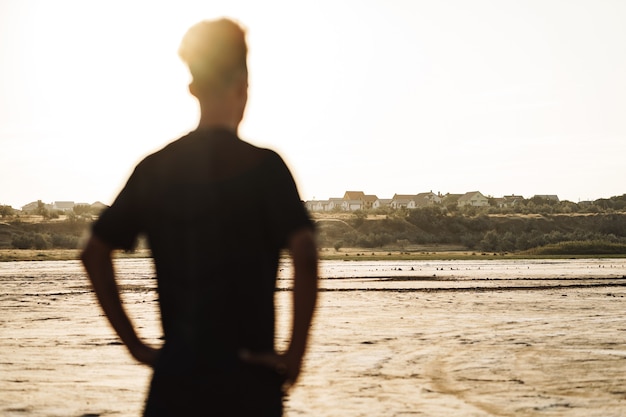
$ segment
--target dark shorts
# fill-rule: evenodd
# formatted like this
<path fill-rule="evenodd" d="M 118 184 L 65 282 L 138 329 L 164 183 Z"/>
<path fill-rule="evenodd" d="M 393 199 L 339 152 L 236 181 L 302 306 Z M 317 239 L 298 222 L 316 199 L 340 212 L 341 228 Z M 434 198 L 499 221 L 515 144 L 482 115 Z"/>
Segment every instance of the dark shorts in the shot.
<path fill-rule="evenodd" d="M 143 417 L 195 416 L 264 417 L 281 417 L 283 409 L 283 389 L 284 377 L 266 367 L 244 363 L 235 358 L 225 360 L 218 366 L 205 366 L 192 363 L 184 358 L 161 355 L 155 368 Z"/>

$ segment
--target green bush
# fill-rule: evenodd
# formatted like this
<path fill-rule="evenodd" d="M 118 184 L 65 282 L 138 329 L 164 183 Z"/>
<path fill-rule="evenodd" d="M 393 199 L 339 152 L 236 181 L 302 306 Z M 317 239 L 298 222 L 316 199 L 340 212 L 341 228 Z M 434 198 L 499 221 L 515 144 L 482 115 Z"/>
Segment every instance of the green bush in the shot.
<path fill-rule="evenodd" d="M 43 234 L 30 232 L 30 233 L 17 234 L 13 235 L 12 240 L 12 247 L 19 249 L 36 249 L 38 250 L 49 249 L 51 246 L 47 236 Z"/>
<path fill-rule="evenodd" d="M 568 241 L 552 244 L 537 248 L 531 251 L 533 254 L 544 255 L 616 255 L 626 254 L 626 243 L 617 243 L 600 240 L 595 240 L 593 241 Z"/>
<path fill-rule="evenodd" d="M 13 248 L 18 249 L 31 249 L 34 245 L 34 243 L 32 237 L 27 234 L 17 234 L 13 235 L 11 244 Z"/>
<path fill-rule="evenodd" d="M 79 238 L 75 236 L 59 234 L 53 234 L 51 241 L 52 247 L 56 248 L 65 249 L 77 249 L 79 246 Z"/>

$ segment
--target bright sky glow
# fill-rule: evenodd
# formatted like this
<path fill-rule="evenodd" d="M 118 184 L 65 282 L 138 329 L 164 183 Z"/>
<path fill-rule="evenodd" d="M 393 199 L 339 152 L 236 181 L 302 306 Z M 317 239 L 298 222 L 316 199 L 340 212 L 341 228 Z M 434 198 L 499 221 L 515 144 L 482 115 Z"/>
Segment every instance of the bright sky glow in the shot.
<path fill-rule="evenodd" d="M 195 127 L 198 115 L 196 101 L 187 93 L 188 72 L 177 56 L 178 44 L 187 28 L 201 19 L 228 16 L 240 21 L 249 31 L 250 102 L 239 134 L 251 143 L 276 149 L 290 165 L 304 200 L 342 197 L 345 190 L 359 190 L 383 198 L 426 191 L 460 193 L 477 190 L 489 196 L 551 194 L 574 201 L 626 194 L 626 3 L 620 0 L 476 1 L 321 0 L 308 2 L 280 1 L 156 1 L 3 0 L 0 4 L 0 203 L 18 208 L 34 200 L 111 203 L 135 165 L 143 157 Z"/>

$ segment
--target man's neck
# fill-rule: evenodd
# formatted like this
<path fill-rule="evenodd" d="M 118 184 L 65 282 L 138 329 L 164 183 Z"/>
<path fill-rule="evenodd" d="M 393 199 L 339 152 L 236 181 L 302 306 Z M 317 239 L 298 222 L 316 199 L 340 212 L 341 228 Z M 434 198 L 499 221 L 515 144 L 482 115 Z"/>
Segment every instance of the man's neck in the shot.
<path fill-rule="evenodd" d="M 206 129 L 219 128 L 229 130 L 236 134 L 242 117 L 235 111 L 227 105 L 221 105 L 218 103 L 200 103 L 201 114 L 197 129 Z"/>
<path fill-rule="evenodd" d="M 231 123 L 227 121 L 222 120 L 218 120 L 208 119 L 201 118 L 199 124 L 198 122 L 197 130 L 220 129 L 227 130 L 237 134 L 238 128 L 238 123 Z"/>

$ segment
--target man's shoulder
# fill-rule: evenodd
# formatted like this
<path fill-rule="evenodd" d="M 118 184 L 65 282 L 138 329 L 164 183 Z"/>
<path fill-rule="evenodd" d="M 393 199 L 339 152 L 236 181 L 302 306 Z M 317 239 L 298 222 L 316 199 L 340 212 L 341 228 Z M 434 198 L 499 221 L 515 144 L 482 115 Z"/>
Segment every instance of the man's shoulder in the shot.
<path fill-rule="evenodd" d="M 192 132 L 182 136 L 164 144 L 158 149 L 150 153 L 144 157 L 144 161 L 153 159 L 158 158 L 183 147 L 187 146 L 191 143 L 188 139 L 192 136 Z"/>
<path fill-rule="evenodd" d="M 141 166 L 151 166 L 149 165 L 168 163 L 168 161 L 172 161 L 183 160 L 187 158 L 191 155 L 199 156 L 207 151 L 207 144 L 202 141 L 198 132 L 199 131 L 192 131 L 171 141 L 162 146 L 161 148 L 146 155 L 139 164 Z"/>
<path fill-rule="evenodd" d="M 284 164 L 283 160 L 277 152 L 271 149 L 257 146 L 245 141 L 240 140 L 236 147 L 229 152 L 226 153 L 233 164 L 240 166 L 242 171 L 246 171 L 255 172 L 262 175 L 261 173 L 268 171 L 270 172 L 276 170 L 276 167 Z"/>
<path fill-rule="evenodd" d="M 158 150 L 148 155 L 137 165 L 136 170 L 145 174 L 151 175 L 155 172 L 162 174 L 174 169 L 178 172 L 185 172 L 200 166 L 211 166 L 211 173 L 217 178 L 226 178 L 247 172 L 253 175 L 264 176 L 273 176 L 287 169 L 283 159 L 275 150 L 255 145 L 236 136 L 211 138 L 201 133 L 192 132 L 170 142 Z"/>
<path fill-rule="evenodd" d="M 281 159 L 277 152 L 269 148 L 264 147 L 260 147 L 250 143 L 244 140 L 239 140 L 240 148 L 245 151 L 258 156 L 264 159 L 268 158 L 274 160 Z"/>

